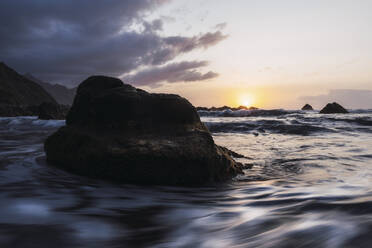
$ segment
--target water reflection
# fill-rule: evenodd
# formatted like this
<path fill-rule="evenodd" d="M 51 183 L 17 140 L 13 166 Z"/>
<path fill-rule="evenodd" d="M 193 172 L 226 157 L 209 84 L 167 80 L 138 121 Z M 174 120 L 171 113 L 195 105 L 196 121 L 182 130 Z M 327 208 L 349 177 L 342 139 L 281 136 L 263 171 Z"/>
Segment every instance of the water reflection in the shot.
<path fill-rule="evenodd" d="M 48 207 L 44 205 L 36 203 L 32 203 L 24 202 L 23 203 L 19 203 L 14 206 L 15 211 L 19 213 L 21 215 L 31 216 L 40 217 L 44 217 L 49 215 L 50 213 Z"/>

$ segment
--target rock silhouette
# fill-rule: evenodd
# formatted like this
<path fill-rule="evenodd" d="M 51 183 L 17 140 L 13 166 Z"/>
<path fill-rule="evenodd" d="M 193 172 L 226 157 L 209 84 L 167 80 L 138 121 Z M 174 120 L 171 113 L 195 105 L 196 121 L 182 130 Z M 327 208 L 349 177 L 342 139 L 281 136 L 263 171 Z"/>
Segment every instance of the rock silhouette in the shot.
<path fill-rule="evenodd" d="M 305 104 L 302 109 L 302 110 L 307 111 L 312 111 L 313 109 L 313 107 L 309 104 Z"/>
<path fill-rule="evenodd" d="M 253 106 L 249 107 L 243 106 L 235 107 L 223 106 L 221 107 L 213 107 L 209 108 L 205 107 L 197 107 L 196 109 L 199 111 L 224 111 L 229 110 L 233 111 L 242 110 L 259 110 L 259 108 Z"/>
<path fill-rule="evenodd" d="M 42 87 L 60 104 L 65 105 L 70 105 L 71 107 L 76 92 L 76 88 L 68 88 L 62 85 L 56 84 L 51 84 L 43 81 L 35 77 L 31 74 L 27 72 L 24 76 L 34 82 L 38 84 Z"/>
<path fill-rule="evenodd" d="M 41 86 L 19 74 L 5 64 L 0 62 L 0 104 L 2 105 L 22 107 L 27 106 L 37 106 L 44 102 L 56 103 L 53 97 L 44 90 Z"/>
<path fill-rule="evenodd" d="M 92 76 L 80 84 L 72 107 L 67 116 L 66 125 L 48 138 L 45 143 L 45 149 L 48 163 L 81 175 L 105 179 L 125 183 L 175 185 L 197 185 L 228 180 L 242 172 L 242 165 L 234 161 L 227 150 L 215 145 L 212 137 L 208 130 L 200 120 L 195 108 L 184 98 L 177 95 L 167 94 L 152 94 L 123 83 L 119 79 L 101 76 Z"/>
<path fill-rule="evenodd" d="M 343 107 L 339 104 L 335 102 L 333 103 L 329 103 L 319 112 L 322 114 L 327 114 L 344 113 L 348 113 L 348 111 Z"/>
<path fill-rule="evenodd" d="M 14 117 L 15 116 L 22 116 L 37 115 L 38 107 L 41 103 L 46 102 L 57 103 L 42 87 L 28 79 L 19 74 L 4 63 L 0 62 L 0 116 Z"/>

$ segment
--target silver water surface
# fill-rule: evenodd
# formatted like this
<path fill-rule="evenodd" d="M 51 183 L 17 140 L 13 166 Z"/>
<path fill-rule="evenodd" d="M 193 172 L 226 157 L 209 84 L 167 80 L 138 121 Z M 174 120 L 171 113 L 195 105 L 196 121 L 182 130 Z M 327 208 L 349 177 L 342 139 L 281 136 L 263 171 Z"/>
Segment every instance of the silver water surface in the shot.
<path fill-rule="evenodd" d="M 203 116 L 203 120 L 213 133 L 216 142 L 251 158 L 241 161 L 254 166 L 229 183 L 199 188 L 157 187 L 144 187 L 129 185 L 117 185 L 102 181 L 76 176 L 50 166 L 46 165 L 43 144 L 44 139 L 62 125 L 64 121 L 41 121 L 32 117 L 0 118 L 0 247 L 53 247 L 369 247 L 372 239 L 369 234 L 372 230 L 372 112 L 358 112 L 347 115 L 319 115 L 315 113 L 287 112 L 282 114 L 239 117 Z"/>

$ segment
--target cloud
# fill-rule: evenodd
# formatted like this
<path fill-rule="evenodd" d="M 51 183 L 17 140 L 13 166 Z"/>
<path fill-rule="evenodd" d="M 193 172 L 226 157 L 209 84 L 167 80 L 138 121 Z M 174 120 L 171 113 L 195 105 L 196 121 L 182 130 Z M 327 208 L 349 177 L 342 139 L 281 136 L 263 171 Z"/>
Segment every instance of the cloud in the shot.
<path fill-rule="evenodd" d="M 55 82 L 79 82 L 86 77 L 93 74 L 101 74 L 117 76 L 132 72 L 143 67 L 158 67 L 170 62 L 178 56 L 196 49 L 206 49 L 218 43 L 227 37 L 219 31 L 206 33 L 188 37 L 184 36 L 161 36 L 158 31 L 163 30 L 164 22 L 163 18 L 145 22 L 147 15 L 160 6 L 166 4 L 169 0 L 109 0 L 105 1 L 93 0 L 40 0 L 36 1 L 22 0 L 12 1 L 11 0 L 0 1 L 0 22 L 7 25 L 0 25 L 0 59 L 21 72 L 31 72 L 36 76 L 45 80 Z"/>
<path fill-rule="evenodd" d="M 178 56 L 180 54 L 189 52 L 193 50 L 202 48 L 206 49 L 214 45 L 228 37 L 219 31 L 216 32 L 212 33 L 209 32 L 201 35 L 190 37 L 177 36 L 165 37 L 162 41 L 164 42 L 159 49 L 151 53 L 149 57 L 152 61 L 148 61 L 153 65 L 159 65 L 171 60 Z"/>
<path fill-rule="evenodd" d="M 197 70 L 200 68 L 207 66 L 209 62 L 203 61 L 183 61 L 185 62 L 172 63 L 162 66 L 146 69 L 132 75 L 128 75 L 123 78 L 124 81 L 135 85 L 141 86 L 146 85 L 155 86 L 162 82 L 174 83 L 179 82 L 188 82 L 201 81 L 211 79 L 217 77 L 218 75 L 217 73 L 210 71 L 204 74 Z"/>
<path fill-rule="evenodd" d="M 367 108 L 372 108 L 372 90 L 364 90 L 342 89 L 338 89 L 336 90 L 331 90 L 326 94 L 314 96 L 306 96 L 300 97 L 300 100 L 311 104 L 319 109 L 323 107 L 330 102 L 338 102 L 346 108 L 352 109 Z"/>
<path fill-rule="evenodd" d="M 222 22 L 224 23 L 220 23 L 216 25 L 215 26 L 214 28 L 218 30 L 222 30 L 226 28 L 227 24 L 226 22 Z"/>

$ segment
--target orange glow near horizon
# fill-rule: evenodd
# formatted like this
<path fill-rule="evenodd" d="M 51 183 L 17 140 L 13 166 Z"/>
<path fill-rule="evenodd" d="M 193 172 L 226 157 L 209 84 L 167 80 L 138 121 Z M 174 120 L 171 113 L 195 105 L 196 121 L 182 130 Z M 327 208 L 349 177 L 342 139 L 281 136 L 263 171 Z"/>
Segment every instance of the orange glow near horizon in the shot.
<path fill-rule="evenodd" d="M 246 93 L 242 93 L 244 94 L 240 94 L 237 101 L 238 101 L 238 104 L 237 105 L 241 106 L 250 107 L 254 105 L 255 103 L 255 98 L 251 95 L 253 94 Z"/>
<path fill-rule="evenodd" d="M 235 89 L 231 89 L 230 94 L 226 94 L 225 97 L 226 101 L 230 106 L 235 107 L 244 106 L 249 108 L 250 107 L 255 107 L 262 108 L 269 107 L 270 101 L 267 100 L 275 98 L 272 95 L 268 90 L 259 88 L 249 88 L 251 89 L 243 88 L 237 88 Z"/>

